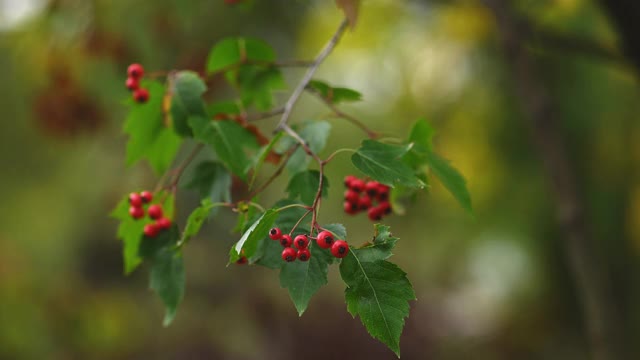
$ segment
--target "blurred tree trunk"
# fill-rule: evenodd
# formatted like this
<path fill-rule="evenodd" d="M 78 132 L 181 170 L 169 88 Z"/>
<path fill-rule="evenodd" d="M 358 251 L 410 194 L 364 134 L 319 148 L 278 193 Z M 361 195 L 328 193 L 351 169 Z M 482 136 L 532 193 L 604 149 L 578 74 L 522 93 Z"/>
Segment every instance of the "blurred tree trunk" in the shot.
<path fill-rule="evenodd" d="M 525 113 L 534 143 L 546 170 L 547 177 L 554 199 L 558 221 L 563 233 L 567 259 L 582 307 L 584 320 L 593 359 L 600 360 L 627 359 L 619 316 L 616 312 L 617 306 L 611 296 L 609 278 L 604 261 L 594 253 L 592 237 L 585 214 L 584 201 L 579 189 L 576 175 L 566 149 L 566 140 L 559 129 L 561 119 L 537 69 L 534 58 L 524 45 L 528 40 L 528 32 L 511 8 L 511 2 L 507 0 L 483 0 L 495 16 L 507 62 Z M 640 7 L 632 3 L 632 7 Z"/>

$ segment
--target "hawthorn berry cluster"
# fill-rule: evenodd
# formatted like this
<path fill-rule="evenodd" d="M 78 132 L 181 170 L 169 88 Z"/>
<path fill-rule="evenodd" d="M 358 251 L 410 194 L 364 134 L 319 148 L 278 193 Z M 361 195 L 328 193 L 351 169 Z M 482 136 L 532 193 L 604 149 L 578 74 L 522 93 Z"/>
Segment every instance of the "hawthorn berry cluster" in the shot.
<path fill-rule="evenodd" d="M 146 212 L 150 219 L 155 220 L 154 222 L 144 226 L 144 235 L 148 237 L 154 237 L 158 235 L 160 231 L 165 230 L 170 228 L 172 223 L 171 220 L 163 216 L 163 207 L 159 204 L 152 204 L 147 207 Z M 148 191 L 143 191 L 139 193 L 131 193 L 129 196 L 129 202 L 130 204 L 129 213 L 131 217 L 137 220 L 143 218 L 145 215 L 145 210 L 144 206 L 151 203 L 153 199 L 153 194 Z"/>
<path fill-rule="evenodd" d="M 309 247 L 310 238 L 314 239 L 304 234 L 300 234 L 293 238 L 288 234 L 283 234 L 280 228 L 274 227 L 269 232 L 269 237 L 275 241 L 279 241 L 284 248 L 281 256 L 284 261 L 291 262 L 297 259 L 301 261 L 307 261 L 311 258 L 311 254 Z M 349 247 L 346 241 L 342 240 L 335 240 L 333 234 L 328 231 L 321 231 L 315 239 L 317 243 L 319 247 L 330 250 L 333 256 L 339 258 L 343 258 L 349 253 Z"/>
<path fill-rule="evenodd" d="M 354 215 L 361 211 L 367 211 L 368 218 L 372 221 L 380 221 L 386 215 L 390 214 L 392 210 L 389 200 L 389 187 L 376 181 L 367 181 L 358 178 L 352 175 L 347 175 L 343 181 L 347 189 L 344 194 L 344 210 L 347 214 Z"/>
<path fill-rule="evenodd" d="M 149 98 L 149 93 L 147 89 L 140 87 L 140 81 L 144 74 L 144 70 L 143 66 L 137 63 L 129 65 L 127 72 L 128 76 L 125 84 L 127 89 L 133 92 L 133 98 L 135 102 L 142 103 L 146 103 Z"/>

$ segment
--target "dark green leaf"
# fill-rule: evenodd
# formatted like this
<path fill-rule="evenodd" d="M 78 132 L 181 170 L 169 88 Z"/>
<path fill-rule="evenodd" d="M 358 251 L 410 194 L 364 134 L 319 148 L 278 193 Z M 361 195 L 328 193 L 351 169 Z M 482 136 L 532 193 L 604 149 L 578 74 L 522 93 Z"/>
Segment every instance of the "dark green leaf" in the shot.
<path fill-rule="evenodd" d="M 246 181 L 246 173 L 251 164 L 251 162 L 244 149 L 257 149 L 258 145 L 255 136 L 244 128 L 239 124 L 233 121 L 210 121 L 209 119 L 201 117 L 193 117 L 189 119 L 189 123 L 193 129 L 195 138 L 211 146 L 215 150 L 218 157 L 232 173 Z"/>
<path fill-rule="evenodd" d="M 330 224 L 322 226 L 324 229 L 333 233 L 336 239 L 341 239 L 346 240 L 347 238 L 347 232 L 345 227 L 341 224 Z"/>
<path fill-rule="evenodd" d="M 166 310 L 166 314 L 163 322 L 164 326 L 168 326 L 173 320 L 175 316 L 177 308 L 183 297 L 185 286 L 185 275 L 183 259 L 181 253 L 168 248 L 165 248 L 154 257 L 151 268 L 150 279 L 150 288 L 158 294 L 164 303 Z"/>
<path fill-rule="evenodd" d="M 251 188 L 255 182 L 256 178 L 269 154 L 271 153 L 274 147 L 282 137 L 284 134 L 283 132 L 279 132 L 273 137 L 269 143 L 261 148 L 259 152 L 254 159 L 253 171 L 251 178 L 249 182 L 249 187 Z"/>
<path fill-rule="evenodd" d="M 291 298 L 300 316 L 304 313 L 312 296 L 324 285 L 328 282 L 327 277 L 329 264 L 333 263 L 333 257 L 329 252 L 317 246 L 314 240 L 310 244 L 311 258 L 307 262 L 297 261 L 286 263 L 282 266 L 280 274 L 280 286 L 288 289 Z M 281 263 L 284 260 L 280 259 Z"/>
<path fill-rule="evenodd" d="M 249 38 L 226 38 L 217 43 L 210 51 L 207 62 L 207 72 L 214 73 L 218 71 L 225 70 L 232 66 L 240 63 L 246 60 L 252 61 L 269 63 L 275 61 L 275 53 L 269 44 L 257 39 Z"/>
<path fill-rule="evenodd" d="M 357 91 L 348 88 L 338 87 L 333 87 L 324 82 L 316 80 L 312 80 L 309 84 L 309 88 L 310 87 L 321 95 L 323 98 L 332 103 L 335 104 L 343 102 L 351 102 L 358 101 L 362 100 L 362 94 Z"/>
<path fill-rule="evenodd" d="M 244 255 L 248 258 L 252 258 L 259 246 L 261 240 L 265 238 L 279 214 L 274 209 L 269 209 L 256 221 L 247 229 L 241 238 L 231 249 L 229 263 L 234 263 L 239 259 L 242 252 L 244 249 Z"/>
<path fill-rule="evenodd" d="M 207 199 L 202 200 L 201 205 L 195 209 L 193 211 L 188 218 L 181 238 L 179 242 L 183 243 L 187 241 L 192 237 L 196 235 L 200 230 L 203 224 L 207 219 L 211 211 L 216 205 L 209 198 L 205 198 Z"/>
<path fill-rule="evenodd" d="M 219 101 L 221 102 L 212 103 L 207 105 L 207 112 L 212 115 L 223 114 L 240 114 L 241 112 L 239 105 L 236 101 Z"/>
<path fill-rule="evenodd" d="M 441 157 L 433 152 L 429 152 L 429 166 L 433 173 L 461 205 L 465 209 L 470 213 L 473 213 L 472 209 L 471 198 L 466 185 L 466 181 L 462 175 L 452 166 L 449 161 Z"/>
<path fill-rule="evenodd" d="M 328 122 L 322 121 L 318 121 L 316 122 L 312 122 L 302 128 L 302 129 L 299 133 L 302 138 L 307 142 L 310 149 L 317 154 L 324 149 L 332 126 Z M 295 173 L 306 170 L 311 159 L 302 148 L 298 148 L 290 158 L 287 164 L 287 168 L 290 172 Z"/>
<path fill-rule="evenodd" d="M 320 172 L 316 170 L 309 170 L 303 172 L 295 173 L 290 180 L 286 190 L 289 194 L 290 199 L 300 198 L 304 204 L 311 206 L 313 204 L 319 185 Z M 326 198 L 329 185 L 327 177 L 323 177 L 322 196 Z"/>
<path fill-rule="evenodd" d="M 371 336 L 386 344 L 399 358 L 400 354 L 399 341 L 404 325 L 405 319 L 409 314 L 409 301 L 415 299 L 415 294 L 411 285 L 404 272 L 394 264 L 384 260 L 364 261 L 360 257 L 360 250 L 353 249 L 342 261 L 340 265 L 340 275 L 347 285 L 345 292 L 348 311 L 354 316 L 359 316 L 362 322 Z"/>
<path fill-rule="evenodd" d="M 161 231 L 156 237 L 151 238 L 143 235 L 140 245 L 138 253 L 141 258 L 148 259 L 154 259 L 159 253 L 165 249 L 168 249 L 172 247 L 177 243 L 180 236 L 178 228 L 175 224 L 170 229 Z"/>
<path fill-rule="evenodd" d="M 253 105 L 260 111 L 267 111 L 273 107 L 273 92 L 277 90 L 286 89 L 286 84 L 279 68 L 273 67 L 268 67 L 256 65 L 243 65 L 238 70 L 236 75 L 237 83 L 240 89 L 242 101 L 245 107 Z"/>
<path fill-rule="evenodd" d="M 409 152 L 405 156 L 405 160 L 408 165 L 415 170 L 417 170 L 428 162 L 428 154 L 431 150 L 432 146 L 432 138 L 435 132 L 434 131 L 426 120 L 420 119 L 414 125 L 410 133 L 408 141 L 411 145 Z"/>
<path fill-rule="evenodd" d="M 362 262 L 370 262 L 380 260 L 385 260 L 392 256 L 392 251 L 398 239 L 392 236 L 389 230 L 389 227 L 381 224 L 373 225 L 375 230 L 373 242 L 357 249 L 358 257 Z"/>
<path fill-rule="evenodd" d="M 209 198 L 213 202 L 231 202 L 231 189 L 232 181 L 231 176 L 223 165 L 214 161 L 203 161 L 196 166 L 189 182 L 185 187 L 185 188 L 197 190 L 202 198 Z"/>
<path fill-rule="evenodd" d="M 150 95 L 147 104 L 132 104 L 123 129 L 129 136 L 126 159 L 127 165 L 131 165 L 142 159 L 146 158 L 156 173 L 160 174 L 165 172 L 170 166 L 181 143 L 182 139 L 170 128 L 165 123 L 162 108 L 164 93 L 164 86 L 156 82 L 146 81 L 142 84 L 148 89 Z"/>
<path fill-rule="evenodd" d="M 177 133 L 183 136 L 192 136 L 192 131 L 187 120 L 192 117 L 200 117 L 207 118 L 207 113 L 206 108 L 201 96 L 207 89 L 206 85 L 196 72 L 189 71 L 181 71 L 170 76 L 171 92 L 171 114 L 174 128 Z"/>
<path fill-rule="evenodd" d="M 401 146 L 386 144 L 373 140 L 364 140 L 361 147 L 352 156 L 352 161 L 355 166 L 365 174 L 378 181 L 387 185 L 392 186 L 399 184 L 411 187 L 424 187 L 425 185 L 408 165 L 401 161 L 402 156 L 408 151 L 409 146 Z"/>

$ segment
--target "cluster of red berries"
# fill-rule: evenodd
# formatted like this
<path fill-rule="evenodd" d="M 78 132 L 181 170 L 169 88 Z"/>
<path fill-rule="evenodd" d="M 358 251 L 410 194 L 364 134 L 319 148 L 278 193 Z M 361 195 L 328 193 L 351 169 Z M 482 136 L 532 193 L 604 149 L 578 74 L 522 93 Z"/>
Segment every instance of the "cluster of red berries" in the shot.
<path fill-rule="evenodd" d="M 269 232 L 269 237 L 275 241 L 279 241 L 284 248 L 281 256 L 284 261 L 291 262 L 297 259 L 301 261 L 308 261 L 311 256 L 309 249 L 309 240 L 311 238 L 304 234 L 298 235 L 294 238 L 287 234 L 283 234 L 280 228 L 274 227 Z M 329 249 L 334 257 L 343 258 L 349 253 L 349 247 L 346 241 L 342 240 L 335 240 L 333 234 L 328 231 L 321 231 L 315 239 L 318 246 L 324 249 Z"/>
<path fill-rule="evenodd" d="M 127 89 L 133 92 L 133 98 L 136 102 L 141 103 L 146 103 L 149 98 L 149 93 L 147 89 L 140 87 L 140 81 L 144 74 L 144 70 L 143 66 L 137 63 L 129 65 L 127 72 L 128 76 L 125 84 Z"/>
<path fill-rule="evenodd" d="M 155 222 L 145 225 L 143 231 L 145 236 L 150 237 L 154 237 L 158 235 L 160 231 L 165 230 L 170 228 L 172 223 L 171 220 L 163 216 L 163 210 L 161 204 L 153 204 L 148 206 L 146 212 L 151 219 L 155 220 Z M 131 217 L 137 220 L 143 218 L 145 215 L 145 210 L 144 206 L 150 203 L 153 199 L 153 194 L 148 191 L 143 191 L 139 193 L 131 193 L 129 196 L 129 202 L 130 204 L 129 213 Z"/>
<path fill-rule="evenodd" d="M 367 211 L 368 216 L 371 221 L 378 221 L 382 219 L 384 215 L 390 214 L 392 210 L 389 200 L 389 187 L 376 181 L 365 181 L 354 176 L 350 175 L 345 177 L 344 183 L 347 188 L 344 195 L 344 211 L 348 214 L 356 214 L 361 211 Z"/>

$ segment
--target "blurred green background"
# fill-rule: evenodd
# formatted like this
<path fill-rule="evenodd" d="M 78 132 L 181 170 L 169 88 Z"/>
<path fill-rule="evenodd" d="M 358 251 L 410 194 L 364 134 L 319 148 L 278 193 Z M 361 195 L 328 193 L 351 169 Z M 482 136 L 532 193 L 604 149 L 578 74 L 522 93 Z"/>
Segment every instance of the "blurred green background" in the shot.
<path fill-rule="evenodd" d="M 223 36 L 257 36 L 274 45 L 281 59 L 311 59 L 332 34 L 343 16 L 332 1 L 253 0 L 253 6 L 226 6 L 222 0 L 0 0 L 0 322 L 0 359 L 392 359 L 394 354 L 368 335 L 360 322 L 347 314 L 338 269 L 330 269 L 330 283 L 318 293 L 300 319 L 274 271 L 259 267 L 226 266 L 226 253 L 237 235 L 229 233 L 235 219 L 222 211 L 186 249 L 187 294 L 171 327 L 162 328 L 163 308 L 158 298 L 148 290 L 146 267 L 126 278 L 122 273 L 121 246 L 115 237 L 117 223 L 107 216 L 120 198 L 131 190 L 153 187 L 156 179 L 146 164 L 128 168 L 123 164 L 126 138 L 121 132 L 128 94 L 124 85 L 127 64 L 140 61 L 149 70 L 202 69 L 210 47 Z M 437 182 L 403 215 L 384 219 L 400 239 L 394 260 L 407 272 L 418 294 L 400 342 L 404 359 L 588 359 L 588 343 L 580 299 L 569 268 L 545 170 L 532 142 L 498 38 L 493 15 L 477 1 L 426 1 L 364 0 L 357 29 L 348 33 L 316 77 L 363 92 L 365 102 L 341 108 L 367 122 L 372 128 L 405 137 L 412 123 L 423 116 L 437 129 L 436 146 L 467 177 L 476 215 L 472 219 Z M 604 57 L 536 47 L 530 49 L 543 71 L 541 77 L 558 108 L 563 133 L 585 202 L 588 223 L 594 234 L 598 265 L 610 270 L 611 296 L 624 321 L 617 326 L 632 340 L 640 331 L 640 175 L 640 98 L 633 68 L 616 56 Z M 586 0 L 515 0 L 516 10 L 540 29 L 589 39 L 617 55 L 618 36 L 598 5 Z M 347 156 L 339 156 L 328 170 L 331 199 L 323 204 L 320 222 L 344 222 L 351 242 L 362 243 L 372 235 L 372 226 L 365 216 L 348 217 L 341 212 L 342 177 L 354 171 Z M 332 139 L 326 148 L 356 147 L 364 135 L 347 122 L 332 118 Z M 307 95 L 293 113 L 296 121 L 325 118 L 329 110 Z M 194 192 L 179 196 L 179 223 L 198 202 Z M 261 201 L 267 205 L 281 197 L 285 183 L 279 181 Z M 221 80 L 211 86 L 222 99 L 233 95 Z M 294 86 L 304 70 L 292 69 L 286 71 L 289 86 Z M 629 343 L 630 354 L 640 353 L 639 343 Z M 267 120 L 259 125 L 268 132 L 275 124 Z"/>

